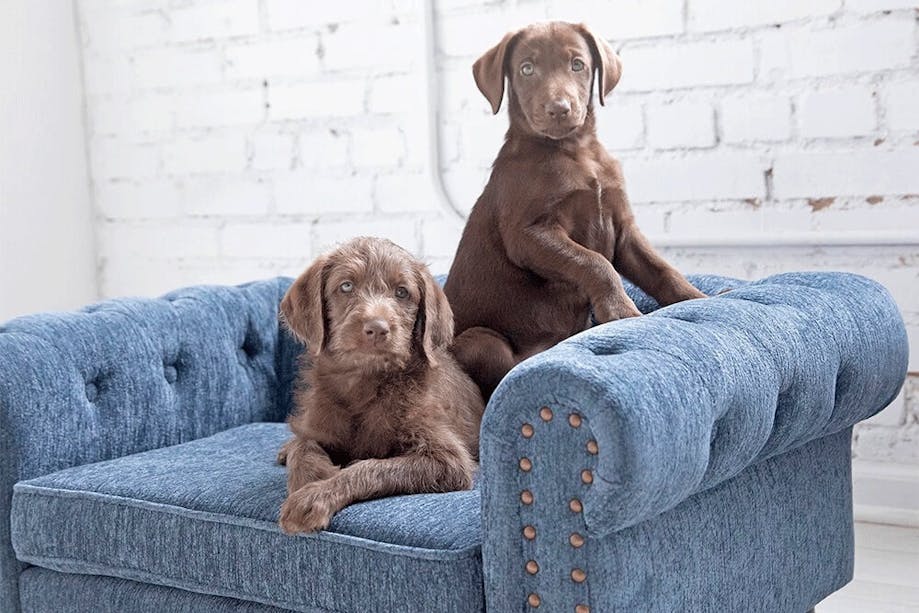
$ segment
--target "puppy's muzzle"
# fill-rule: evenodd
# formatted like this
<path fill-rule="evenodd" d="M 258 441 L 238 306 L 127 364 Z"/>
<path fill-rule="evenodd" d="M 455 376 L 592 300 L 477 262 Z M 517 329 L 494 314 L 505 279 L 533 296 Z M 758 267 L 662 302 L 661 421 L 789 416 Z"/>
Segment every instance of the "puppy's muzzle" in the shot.
<path fill-rule="evenodd" d="M 559 98 L 558 99 L 552 100 L 545 104 L 545 111 L 549 118 L 558 122 L 562 121 L 567 119 L 571 111 L 571 104 L 567 99 Z"/>
<path fill-rule="evenodd" d="M 385 342 L 388 338 L 390 331 L 390 326 L 384 319 L 372 319 L 365 322 L 363 326 L 363 332 L 365 336 L 365 340 L 372 345 L 377 345 Z"/>

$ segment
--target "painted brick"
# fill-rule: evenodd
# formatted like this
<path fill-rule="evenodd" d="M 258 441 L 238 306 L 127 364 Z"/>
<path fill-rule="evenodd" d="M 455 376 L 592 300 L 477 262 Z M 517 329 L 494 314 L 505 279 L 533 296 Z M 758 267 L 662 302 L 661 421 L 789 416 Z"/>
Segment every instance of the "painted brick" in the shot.
<path fill-rule="evenodd" d="M 462 155 L 466 163 L 473 164 L 483 168 L 490 167 L 498 153 L 504 141 L 504 136 L 508 128 L 508 120 L 503 116 L 486 116 L 478 119 L 464 121 L 460 127 L 460 139 Z"/>
<path fill-rule="evenodd" d="M 131 89 L 134 79 L 135 69 L 134 65 L 127 55 L 123 54 L 101 57 L 88 52 L 84 54 L 83 69 L 83 77 L 85 92 L 88 95 L 109 94 L 115 92 L 125 92 Z"/>
<path fill-rule="evenodd" d="M 297 223 L 287 222 L 281 223 L 255 222 L 249 223 L 233 222 L 228 224 L 222 229 L 220 237 L 221 253 L 228 257 L 257 258 L 301 258 L 310 253 L 312 227 L 311 223 Z"/>
<path fill-rule="evenodd" d="M 745 84 L 752 81 L 754 72 L 753 45 L 750 39 L 714 42 L 668 43 L 625 48 L 621 53 L 623 64 L 623 75 L 618 86 L 622 91 L 645 91 L 658 89 L 663 90 L 693 86 Z"/>
<path fill-rule="evenodd" d="M 465 164 L 457 164 L 442 172 L 442 177 L 447 193 L 459 210 L 468 213 L 473 207 L 483 190 L 490 174 L 490 169 L 470 166 Z"/>
<path fill-rule="evenodd" d="M 384 213 L 414 212 L 418 213 L 437 211 L 438 206 L 432 185 L 432 178 L 425 174 L 417 173 L 413 174 L 400 173 L 389 175 L 378 175 L 375 180 L 374 193 L 374 199 L 380 211 Z"/>
<path fill-rule="evenodd" d="M 351 135 L 352 139 L 351 160 L 356 167 L 375 167 L 390 168 L 398 166 L 406 153 L 405 138 L 399 129 L 392 127 L 388 128 L 354 129 Z"/>
<path fill-rule="evenodd" d="M 259 132 L 252 137 L 252 154 L 251 167 L 260 170 L 289 169 L 294 165 L 294 143 L 292 135 L 286 134 Z"/>
<path fill-rule="evenodd" d="M 791 103 L 787 97 L 771 95 L 754 94 L 729 96 L 722 100 L 720 117 L 722 137 L 726 143 L 741 143 L 753 141 L 784 141 L 791 137 Z"/>
<path fill-rule="evenodd" d="M 439 51 L 448 56 L 477 57 L 498 43 L 507 32 L 516 30 L 528 24 L 549 18 L 547 7 L 539 3 L 517 5 L 514 9 L 500 7 L 496 5 L 484 5 L 475 12 L 451 17 L 449 22 L 437 21 L 436 40 Z"/>
<path fill-rule="evenodd" d="M 325 169 L 332 167 L 341 167 L 349 164 L 348 155 L 348 136 L 334 129 L 322 128 L 301 133 L 299 139 L 299 163 L 302 168 L 313 170 Z"/>
<path fill-rule="evenodd" d="M 373 209 L 373 185 L 371 177 L 339 176 L 318 176 L 312 172 L 300 172 L 283 173 L 275 178 L 275 195 L 276 209 L 280 214 L 316 217 L 327 215 L 335 217 L 358 213 L 370 213 Z"/>
<path fill-rule="evenodd" d="M 255 78 L 262 79 L 279 76 L 300 77 L 312 77 L 318 74 L 320 69 L 318 54 L 319 44 L 318 39 L 313 33 L 293 39 L 257 43 L 227 47 L 226 52 L 228 76 L 232 78 L 248 79 Z"/>
<path fill-rule="evenodd" d="M 856 136 L 870 134 L 876 127 L 875 106 L 873 92 L 870 88 L 857 86 L 830 90 L 814 90 L 802 95 L 798 105 L 798 115 L 800 134 L 805 137 L 837 137 Z"/>
<path fill-rule="evenodd" d="M 218 254 L 217 229 L 209 225 L 188 223 L 178 224 L 164 220 L 144 223 L 103 223 L 98 227 L 101 251 L 108 259 L 129 258 L 141 258 L 145 260 L 172 260 L 190 257 L 212 257 Z"/>
<path fill-rule="evenodd" d="M 631 149 L 642 146 L 644 139 L 644 119 L 641 103 L 621 103 L 616 97 L 607 98 L 607 109 L 594 109 L 598 111 L 597 124 L 597 132 L 600 142 L 610 150 L 625 149 Z"/>
<path fill-rule="evenodd" d="M 326 222 L 320 221 L 316 226 L 316 243 L 314 249 L 314 254 L 325 252 L 339 244 L 356 236 L 371 236 L 389 239 L 414 254 L 419 254 L 420 248 L 416 229 L 417 223 L 414 218 L 380 218 L 374 219 L 356 217 L 347 221 L 335 222 Z"/>
<path fill-rule="evenodd" d="M 828 15 L 840 9 L 843 0 L 810 0 L 806 2 L 799 0 L 771 0 L 767 2 L 737 2 L 733 0 L 688 0 L 688 28 L 693 31 L 705 31 L 731 29 L 745 27 L 779 24 L 797 20 Z"/>
<path fill-rule="evenodd" d="M 892 83 L 886 93 L 886 116 L 887 126 L 893 130 L 919 130 L 919 81 Z"/>
<path fill-rule="evenodd" d="M 846 0 L 846 9 L 850 11 L 863 12 L 874 12 L 886 10 L 907 9 L 912 9 L 916 8 L 916 4 L 915 0 Z"/>
<path fill-rule="evenodd" d="M 663 104 L 654 104 L 646 107 L 646 114 L 648 125 L 648 145 L 660 149 L 669 149 L 703 147 L 712 147 L 715 143 L 714 110 L 709 102 L 687 100 Z"/>
<path fill-rule="evenodd" d="M 909 66 L 914 46 L 913 40 L 914 22 L 911 16 L 907 18 L 891 16 L 883 20 L 829 29 L 811 29 L 799 30 L 788 34 L 784 47 L 779 43 L 763 51 L 764 62 L 768 65 L 781 65 L 786 58 L 774 59 L 769 55 L 786 51 L 788 65 L 784 68 L 787 75 L 793 78 L 866 72 Z"/>
<path fill-rule="evenodd" d="M 584 22 L 591 26 L 595 33 L 613 41 L 678 34 L 683 32 L 683 0 L 618 0 L 614 2 L 607 0 L 593 0 L 574 2 L 567 0 L 557 0 L 550 4 L 549 15 L 551 19 L 577 23 Z"/>
<path fill-rule="evenodd" d="M 140 182 L 99 182 L 94 187 L 94 199 L 97 212 L 105 219 L 132 220 L 168 218 L 175 218 L 181 215 L 179 189 L 170 181 L 153 180 Z"/>
<path fill-rule="evenodd" d="M 157 173 L 160 161 L 159 147 L 155 145 L 146 145 L 126 143 L 114 140 L 97 138 L 91 141 L 90 150 L 90 165 L 93 177 L 96 181 L 117 178 L 126 178 L 131 179 L 151 177 Z"/>
<path fill-rule="evenodd" d="M 350 0 L 346 2 L 319 2 L 305 3 L 301 0 L 266 0 L 269 27 L 274 30 L 296 29 L 329 24 L 335 24 L 360 20 L 365 17 L 386 10 L 387 4 L 384 0 Z"/>
<path fill-rule="evenodd" d="M 135 83 L 142 88 L 183 87 L 219 82 L 223 78 L 222 60 L 218 52 L 211 50 L 198 50 L 179 48 L 161 48 L 136 54 L 133 59 Z"/>
<path fill-rule="evenodd" d="M 123 97 L 96 99 L 87 104 L 90 131 L 94 135 L 107 135 L 132 136 L 152 132 L 170 131 L 174 124 L 173 99 L 172 95 L 160 95 L 152 95 L 127 99 Z"/>
<path fill-rule="evenodd" d="M 463 231 L 464 224 L 452 218 L 441 217 L 436 219 L 427 219 L 422 222 L 423 246 L 423 258 L 451 258 L 455 255 L 456 249 Z"/>
<path fill-rule="evenodd" d="M 195 41 L 205 39 L 250 35 L 257 34 L 259 29 L 258 0 L 222 0 L 216 3 L 194 4 L 170 10 L 169 17 L 172 40 L 179 42 Z"/>
<path fill-rule="evenodd" d="M 369 85 L 368 104 L 368 111 L 372 113 L 390 114 L 395 113 L 413 113 L 416 121 L 424 116 L 426 110 L 423 106 L 425 100 L 423 89 L 428 87 L 424 77 L 421 73 L 409 75 L 399 75 L 374 79 Z"/>
<path fill-rule="evenodd" d="M 176 126 L 182 128 L 205 128 L 257 123 L 262 120 L 265 114 L 262 91 L 250 89 L 181 95 L 174 100 Z"/>
<path fill-rule="evenodd" d="M 340 26 L 333 32 L 322 37 L 324 53 L 322 63 L 326 70 L 333 71 L 380 67 L 384 67 L 401 71 L 410 70 L 416 62 L 418 53 L 421 47 L 420 41 L 423 34 L 418 24 L 387 25 L 371 23 Z M 384 48 L 386 53 L 378 53 L 373 50 Z M 373 41 L 373 47 L 368 46 L 368 41 Z"/>
<path fill-rule="evenodd" d="M 186 177 L 179 182 L 185 213 L 196 216 L 226 217 L 240 215 L 263 215 L 267 213 L 271 197 L 271 189 L 269 184 L 263 180 L 220 176 Z"/>
<path fill-rule="evenodd" d="M 736 235 L 761 234 L 763 229 L 763 218 L 761 210 L 755 209 L 714 211 L 699 207 L 695 209 L 675 211 L 669 214 L 669 228 L 671 233 L 681 236 L 706 237 L 719 237 Z"/>
<path fill-rule="evenodd" d="M 898 231 L 904 228 L 919 228 L 919 207 L 880 207 L 848 209 L 842 209 L 831 206 L 814 214 L 817 229 L 831 231 L 846 231 L 856 228 L 860 231 L 865 232 L 877 231 L 882 232 Z"/>
<path fill-rule="evenodd" d="M 315 119 L 321 117 L 353 116 L 361 114 L 364 108 L 365 84 L 364 80 L 351 80 L 349 81 L 328 81 L 312 83 L 307 85 L 285 86 L 273 87 L 269 89 L 270 117 L 275 120 L 296 119 Z"/>
<path fill-rule="evenodd" d="M 624 174 L 630 199 L 635 202 L 664 202 L 760 198 L 764 197 L 765 187 L 764 173 L 768 165 L 758 156 L 741 153 L 711 153 L 677 158 L 623 159 Z"/>
<path fill-rule="evenodd" d="M 113 53 L 149 45 L 162 44 L 166 39 L 169 22 L 160 11 L 138 14 L 107 10 L 105 11 L 82 11 L 81 28 L 85 48 L 97 53 Z"/>
<path fill-rule="evenodd" d="M 919 193 L 919 173 L 914 172 L 919 166 L 919 148 L 892 151 L 858 150 L 839 152 L 807 152 L 780 154 L 776 156 L 774 167 L 775 196 L 779 198 L 813 198 L 848 195 L 874 195 Z"/>
<path fill-rule="evenodd" d="M 223 171 L 230 172 L 243 170 L 246 164 L 246 143 L 243 137 L 232 134 L 214 135 L 197 138 L 180 138 L 171 143 L 165 144 L 163 152 L 164 168 L 167 173 L 177 175 L 195 173 L 219 172 Z"/>

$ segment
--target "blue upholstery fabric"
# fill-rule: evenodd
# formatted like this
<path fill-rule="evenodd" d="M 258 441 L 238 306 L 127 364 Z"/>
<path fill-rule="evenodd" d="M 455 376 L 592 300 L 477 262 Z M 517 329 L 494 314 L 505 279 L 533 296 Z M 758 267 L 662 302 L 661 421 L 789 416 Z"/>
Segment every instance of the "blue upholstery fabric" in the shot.
<path fill-rule="evenodd" d="M 18 318 L 0 326 L 0 517 L 8 517 L 13 483 L 68 467 L 112 458 L 202 437 L 246 422 L 284 419 L 288 410 L 290 362 L 278 369 L 278 304 L 290 281 L 276 278 L 237 287 L 198 287 L 177 291 L 158 299 L 120 299 L 103 302 L 72 313 L 43 314 Z M 22 566 L 15 561 L 9 542 L 9 523 L 0 521 L 0 602 L 16 602 L 16 578 Z"/>
<path fill-rule="evenodd" d="M 507 611 L 525 601 L 523 569 L 530 553 L 519 533 L 528 520 L 581 532 L 592 542 L 658 516 L 689 498 L 741 473 L 745 468 L 839 431 L 877 412 L 893 399 L 905 379 L 908 350 L 903 322 L 888 292 L 864 277 L 839 273 L 782 274 L 749 284 L 713 298 L 686 302 L 655 311 L 649 316 L 597 326 L 521 364 L 506 377 L 492 397 L 482 425 L 483 556 L 489 607 Z M 537 539 L 541 559 L 558 567 L 574 563 L 574 551 Z M 537 576 L 543 589 L 556 594 L 570 592 L 574 583 L 557 574 Z M 571 513 L 568 504 L 575 497 L 583 504 L 583 512 Z M 536 433 L 528 439 L 520 433 L 524 423 L 533 424 Z M 522 457 L 531 458 L 533 469 L 524 472 L 517 466 Z M 549 407 L 555 416 L 546 423 L 540 416 L 541 407 Z M 814 491 L 794 492 L 801 496 L 826 495 L 815 483 Z M 588 439 L 596 441 L 600 453 L 593 455 L 585 447 Z M 533 504 L 520 502 L 524 488 L 533 493 Z M 569 426 L 570 413 L 582 417 L 578 427 Z M 645 595 L 651 603 L 664 595 L 649 590 Z"/>
<path fill-rule="evenodd" d="M 144 611 L 139 583 L 162 584 L 150 590 L 182 610 L 218 611 L 233 598 L 304 611 L 480 610 L 484 599 L 491 612 L 525 611 L 528 593 L 539 593 L 549 611 L 585 603 L 595 611 L 724 611 L 726 606 L 768 612 L 806 608 L 846 581 L 852 572 L 848 427 L 889 403 L 904 379 L 907 351 L 904 326 L 887 291 L 867 279 L 848 274 L 802 273 L 747 283 L 708 275 L 690 279 L 708 294 L 727 293 L 662 309 L 633 287 L 628 288 L 646 317 L 597 326 L 516 367 L 499 387 L 488 406 L 482 429 L 481 516 L 476 515 L 479 492 L 388 499 L 357 505 L 339 514 L 329 535 L 289 538 L 273 525 L 283 491 L 283 473 L 270 462 L 286 432 L 279 423 L 246 426 L 191 443 L 243 424 L 281 420 L 287 411 L 300 345 L 277 329 L 277 304 L 290 281 L 284 278 L 235 288 L 190 288 L 157 300 L 112 300 L 77 313 L 26 317 L 0 327 L 0 517 L 8 517 L 13 482 L 48 475 L 18 486 L 12 520 L 21 558 L 64 573 L 89 573 L 74 602 L 91 603 L 94 585 Z M 80 576 L 31 569 L 22 576 L 25 604 L 37 611 L 61 602 Z M 0 523 L 0 606 L 15 610 L 21 563 L 14 560 L 6 521 Z M 585 537 L 580 548 L 568 544 L 572 531 Z M 530 523 L 538 532 L 532 541 L 520 533 Z M 572 580 L 571 569 L 585 570 L 586 581 Z M 519 469 L 520 457 L 532 460 L 532 470 Z M 530 559 L 539 565 L 534 575 L 523 570 Z M 522 436 L 524 423 L 533 425 L 533 436 Z M 534 496 L 529 505 L 520 499 L 523 489 Z M 112 574 L 125 581 L 90 576 Z"/>
<path fill-rule="evenodd" d="M 61 573 L 37 567 L 30 567 L 21 574 L 20 584 L 22 610 L 27 613 L 103 613 L 107 611 L 115 613 L 231 613 L 283 613 L 290 610 L 237 599 L 196 593 L 169 587 L 102 576 Z M 313 609 L 307 613 L 329 613 L 319 609 Z"/>
<path fill-rule="evenodd" d="M 11 520 L 13 541 L 18 559 L 58 571 L 108 575 L 248 600 L 301 611 L 321 610 L 348 611 L 477 611 L 483 609 L 478 491 L 392 497 L 354 505 L 337 514 L 327 534 L 293 537 L 282 534 L 275 524 L 285 493 L 285 470 L 275 464 L 276 452 L 290 435 L 285 424 L 262 423 L 241 426 L 198 441 L 65 470 L 15 485 Z M 408 605 L 404 594 L 416 594 Z"/>

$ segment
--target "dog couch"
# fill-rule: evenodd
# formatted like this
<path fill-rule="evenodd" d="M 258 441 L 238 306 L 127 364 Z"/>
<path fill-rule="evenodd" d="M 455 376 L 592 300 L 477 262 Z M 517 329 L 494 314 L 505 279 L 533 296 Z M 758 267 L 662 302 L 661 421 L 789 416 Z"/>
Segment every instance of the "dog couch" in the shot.
<path fill-rule="evenodd" d="M 155 299 L 113 299 L 74 312 L 24 316 L 0 326 L 0 570 L 0 610 L 12 612 L 261 612 L 289 610 L 312 613 L 524 611 L 574 612 L 709 611 L 804 612 L 851 579 L 853 567 L 850 442 L 852 425 L 880 410 L 894 398 L 906 375 L 907 343 L 903 323 L 889 294 L 872 280 L 844 273 L 781 274 L 750 283 L 708 275 L 689 278 L 711 297 L 662 308 L 633 287 L 629 292 L 647 316 L 596 326 L 519 365 L 502 382 L 488 405 L 482 426 L 480 475 L 473 491 L 385 498 L 353 505 L 336 516 L 327 532 L 287 537 L 275 524 L 285 492 L 285 475 L 274 456 L 288 434 L 283 422 L 291 407 L 291 390 L 301 348 L 278 324 L 278 304 L 291 280 L 282 278 L 229 287 L 192 287 Z"/>

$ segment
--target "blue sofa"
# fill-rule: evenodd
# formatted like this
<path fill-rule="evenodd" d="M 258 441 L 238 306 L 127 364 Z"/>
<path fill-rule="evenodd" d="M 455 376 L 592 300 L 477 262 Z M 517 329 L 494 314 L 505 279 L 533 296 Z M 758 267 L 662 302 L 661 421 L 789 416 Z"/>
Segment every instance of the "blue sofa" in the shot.
<path fill-rule="evenodd" d="M 113 299 L 75 312 L 21 317 L 0 328 L 0 610 L 29 612 L 299 611 L 312 613 L 522 611 L 576 612 L 709 611 L 803 612 L 851 579 L 853 560 L 850 459 L 851 426 L 890 403 L 904 380 L 908 348 L 903 323 L 889 294 L 872 280 L 841 273 L 783 274 L 751 283 L 711 276 L 690 277 L 710 297 L 657 310 L 653 300 L 630 288 L 645 317 L 595 327 L 521 364 L 503 381 L 489 404 L 482 427 L 480 476 L 474 491 L 386 498 L 354 505 L 337 515 L 328 532 L 287 537 L 275 526 L 286 478 L 274 455 L 288 435 L 284 424 L 300 346 L 278 326 L 277 308 L 290 280 L 277 278 L 236 287 L 193 287 L 155 299 Z"/>

